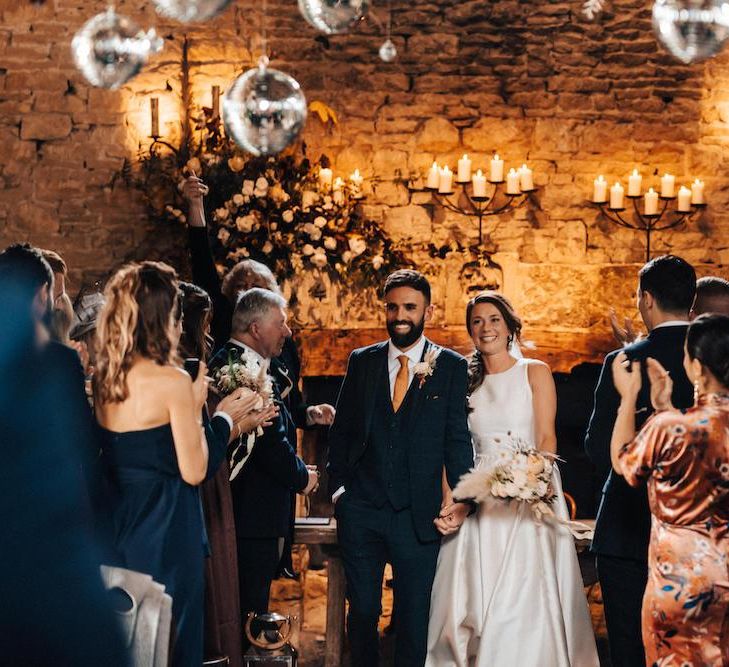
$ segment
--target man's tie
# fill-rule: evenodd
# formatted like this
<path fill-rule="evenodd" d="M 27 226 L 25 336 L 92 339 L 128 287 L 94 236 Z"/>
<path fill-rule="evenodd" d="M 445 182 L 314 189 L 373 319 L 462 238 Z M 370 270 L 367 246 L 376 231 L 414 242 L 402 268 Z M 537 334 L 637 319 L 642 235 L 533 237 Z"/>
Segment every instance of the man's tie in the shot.
<path fill-rule="evenodd" d="M 398 358 L 400 365 L 395 381 L 392 401 L 393 409 L 396 413 L 398 411 L 404 399 L 408 389 L 408 381 L 409 377 L 408 366 L 408 357 L 405 355 L 400 355 Z"/>

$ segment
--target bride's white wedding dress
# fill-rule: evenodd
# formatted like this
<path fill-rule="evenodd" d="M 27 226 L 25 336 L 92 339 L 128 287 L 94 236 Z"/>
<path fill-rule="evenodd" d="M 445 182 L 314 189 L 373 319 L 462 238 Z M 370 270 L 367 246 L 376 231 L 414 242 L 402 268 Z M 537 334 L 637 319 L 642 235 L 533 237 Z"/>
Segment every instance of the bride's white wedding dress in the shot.
<path fill-rule="evenodd" d="M 426 667 L 595 667 L 599 665 L 591 622 L 573 539 L 568 529 L 546 519 L 541 524 L 536 521 L 530 508 L 521 502 L 491 499 L 479 506 L 479 511 L 465 521 L 459 532 L 445 540 L 441 549 L 432 592 Z M 516 438 L 529 443 L 534 443 L 534 416 L 531 390 L 527 374 L 529 359 L 519 359 L 513 367 L 502 373 L 487 375 L 483 383 L 471 396 L 469 422 L 475 449 L 477 468 L 488 465 L 509 442 Z M 552 483 L 557 496 L 552 508 L 559 518 L 569 519 L 556 465 Z"/>

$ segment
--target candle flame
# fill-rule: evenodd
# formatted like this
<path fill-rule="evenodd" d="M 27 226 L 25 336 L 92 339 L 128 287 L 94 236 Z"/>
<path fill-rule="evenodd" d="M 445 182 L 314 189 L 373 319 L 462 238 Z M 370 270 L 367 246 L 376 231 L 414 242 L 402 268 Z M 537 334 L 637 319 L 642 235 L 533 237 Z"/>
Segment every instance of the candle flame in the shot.
<path fill-rule="evenodd" d="M 494 156 L 494 161 L 498 161 L 500 159 L 498 154 L 497 152 Z"/>
<path fill-rule="evenodd" d="M 632 173 L 633 176 L 639 176 L 638 170 L 636 169 L 634 169 Z"/>

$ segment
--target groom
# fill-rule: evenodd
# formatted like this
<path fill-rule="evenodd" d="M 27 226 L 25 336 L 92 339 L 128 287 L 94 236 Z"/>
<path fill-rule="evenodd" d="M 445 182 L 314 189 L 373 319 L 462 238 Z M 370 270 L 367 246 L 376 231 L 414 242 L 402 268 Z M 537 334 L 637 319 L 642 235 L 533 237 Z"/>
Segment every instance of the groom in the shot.
<path fill-rule="evenodd" d="M 414 270 L 398 270 L 388 277 L 384 289 L 388 341 L 353 351 L 339 396 L 336 415 L 329 437 L 329 480 L 338 526 L 338 536 L 345 568 L 349 603 L 348 629 L 353 667 L 375 667 L 378 663 L 378 619 L 381 612 L 381 591 L 385 563 L 392 563 L 397 614 L 395 665 L 421 667 L 425 661 L 431 589 L 442 535 L 457 531 L 471 506 L 457 502 L 442 508 L 442 480 L 444 466 L 450 488 L 474 465 L 466 412 L 467 363 L 455 352 L 435 346 L 423 336 L 424 324 L 432 317 L 431 292 L 427 278 Z"/>

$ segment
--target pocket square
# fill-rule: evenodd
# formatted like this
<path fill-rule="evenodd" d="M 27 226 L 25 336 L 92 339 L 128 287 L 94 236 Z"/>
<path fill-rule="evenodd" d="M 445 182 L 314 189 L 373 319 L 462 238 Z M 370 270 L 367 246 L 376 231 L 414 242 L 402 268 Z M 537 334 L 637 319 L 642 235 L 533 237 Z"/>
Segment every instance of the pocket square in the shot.
<path fill-rule="evenodd" d="M 436 394 L 437 395 L 432 395 L 428 396 L 428 399 L 431 400 L 436 400 L 441 398 L 441 396 Z"/>

